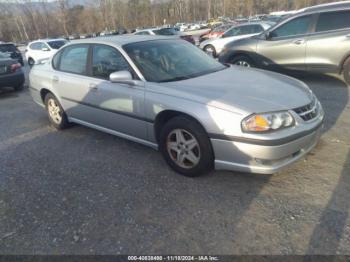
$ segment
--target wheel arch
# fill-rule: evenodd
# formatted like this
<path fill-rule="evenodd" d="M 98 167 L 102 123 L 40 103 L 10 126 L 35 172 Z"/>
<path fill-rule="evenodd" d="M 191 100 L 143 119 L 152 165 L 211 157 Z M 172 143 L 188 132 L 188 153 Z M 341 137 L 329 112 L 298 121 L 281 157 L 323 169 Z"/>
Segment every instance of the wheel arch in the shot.
<path fill-rule="evenodd" d="M 157 114 L 157 115 L 154 122 L 154 133 L 157 143 L 159 143 L 159 139 L 161 131 L 163 126 L 172 119 L 179 116 L 183 116 L 190 119 L 194 121 L 201 126 L 206 133 L 207 133 L 207 131 L 204 125 L 195 117 L 185 112 L 182 112 L 177 110 L 167 109 Z"/>
<path fill-rule="evenodd" d="M 345 63 L 349 58 L 350 60 L 350 52 L 348 52 L 341 61 L 340 65 L 339 66 L 339 74 L 340 74 L 342 73 L 344 69 Z"/>

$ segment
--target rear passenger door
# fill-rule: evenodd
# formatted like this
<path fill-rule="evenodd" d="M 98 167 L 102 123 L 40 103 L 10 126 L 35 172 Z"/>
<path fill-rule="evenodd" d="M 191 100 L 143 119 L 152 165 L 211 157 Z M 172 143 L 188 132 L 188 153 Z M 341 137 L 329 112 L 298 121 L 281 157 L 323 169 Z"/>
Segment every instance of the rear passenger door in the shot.
<path fill-rule="evenodd" d="M 55 71 L 51 79 L 55 94 L 58 95 L 62 105 L 69 117 L 89 122 L 91 114 L 93 113 L 93 108 L 84 105 L 84 101 L 91 91 L 90 82 L 90 78 L 88 75 L 87 67 L 90 47 L 88 44 L 78 44 L 76 45 L 72 45 L 65 48 L 55 55 L 53 61 L 53 66 Z"/>
<path fill-rule="evenodd" d="M 350 10 L 341 10 L 343 11 L 324 12 L 319 14 L 317 18 L 317 22 L 315 23 L 313 32 L 308 39 L 306 53 L 306 61 L 307 69 L 311 71 L 324 72 L 334 72 L 338 73 L 340 70 L 341 63 L 346 56 L 350 55 Z"/>

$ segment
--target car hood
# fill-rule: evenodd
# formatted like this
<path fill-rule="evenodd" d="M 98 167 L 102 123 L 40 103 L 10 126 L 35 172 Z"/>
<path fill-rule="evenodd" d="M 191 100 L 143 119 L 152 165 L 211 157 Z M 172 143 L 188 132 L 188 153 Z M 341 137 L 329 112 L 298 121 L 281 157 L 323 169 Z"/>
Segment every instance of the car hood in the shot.
<path fill-rule="evenodd" d="M 243 67 L 234 66 L 221 71 L 203 76 L 182 81 L 161 83 L 162 89 L 165 94 L 176 96 L 202 103 L 240 114 L 269 112 L 273 111 L 288 110 L 300 107 L 311 103 L 313 95 L 310 89 L 302 82 L 293 78 L 279 74 L 262 70 L 242 68 Z"/>

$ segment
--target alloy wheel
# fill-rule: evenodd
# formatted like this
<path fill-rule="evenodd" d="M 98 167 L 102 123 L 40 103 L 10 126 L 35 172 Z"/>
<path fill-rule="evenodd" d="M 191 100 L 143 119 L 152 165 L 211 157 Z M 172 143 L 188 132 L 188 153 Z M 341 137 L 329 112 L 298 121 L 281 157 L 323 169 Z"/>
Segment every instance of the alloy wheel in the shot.
<path fill-rule="evenodd" d="M 54 122 L 55 123 L 59 125 L 61 123 L 62 119 L 62 113 L 60 107 L 54 99 L 50 98 L 48 101 L 47 105 L 47 109 L 50 117 Z"/>
<path fill-rule="evenodd" d="M 174 163 L 179 166 L 186 169 L 190 169 L 194 167 L 199 163 L 201 156 L 200 147 L 198 142 L 196 138 L 192 134 L 187 131 L 183 129 L 176 129 L 169 133 L 167 140 L 167 150 L 170 157 Z"/>

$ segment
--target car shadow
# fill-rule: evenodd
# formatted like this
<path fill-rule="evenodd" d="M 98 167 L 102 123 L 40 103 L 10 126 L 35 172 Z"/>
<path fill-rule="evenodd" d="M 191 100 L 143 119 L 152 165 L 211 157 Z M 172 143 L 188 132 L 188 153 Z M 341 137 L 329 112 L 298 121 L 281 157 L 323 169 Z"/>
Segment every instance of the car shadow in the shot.
<path fill-rule="evenodd" d="M 13 98 L 18 97 L 18 91 L 16 91 L 12 88 L 8 88 L 4 87 L 6 88 L 1 88 L 0 91 L 0 100 L 2 99 Z"/>
<path fill-rule="evenodd" d="M 350 150 L 345 161 L 341 175 L 326 206 L 320 216 L 320 218 L 313 230 L 309 243 L 307 254 L 323 254 L 334 255 L 338 253 L 339 244 L 344 236 L 344 232 L 348 224 L 350 205 L 350 192 L 349 188 L 350 182 Z M 345 238 L 350 236 L 345 234 Z M 344 240 L 349 242 L 349 239 Z"/>

